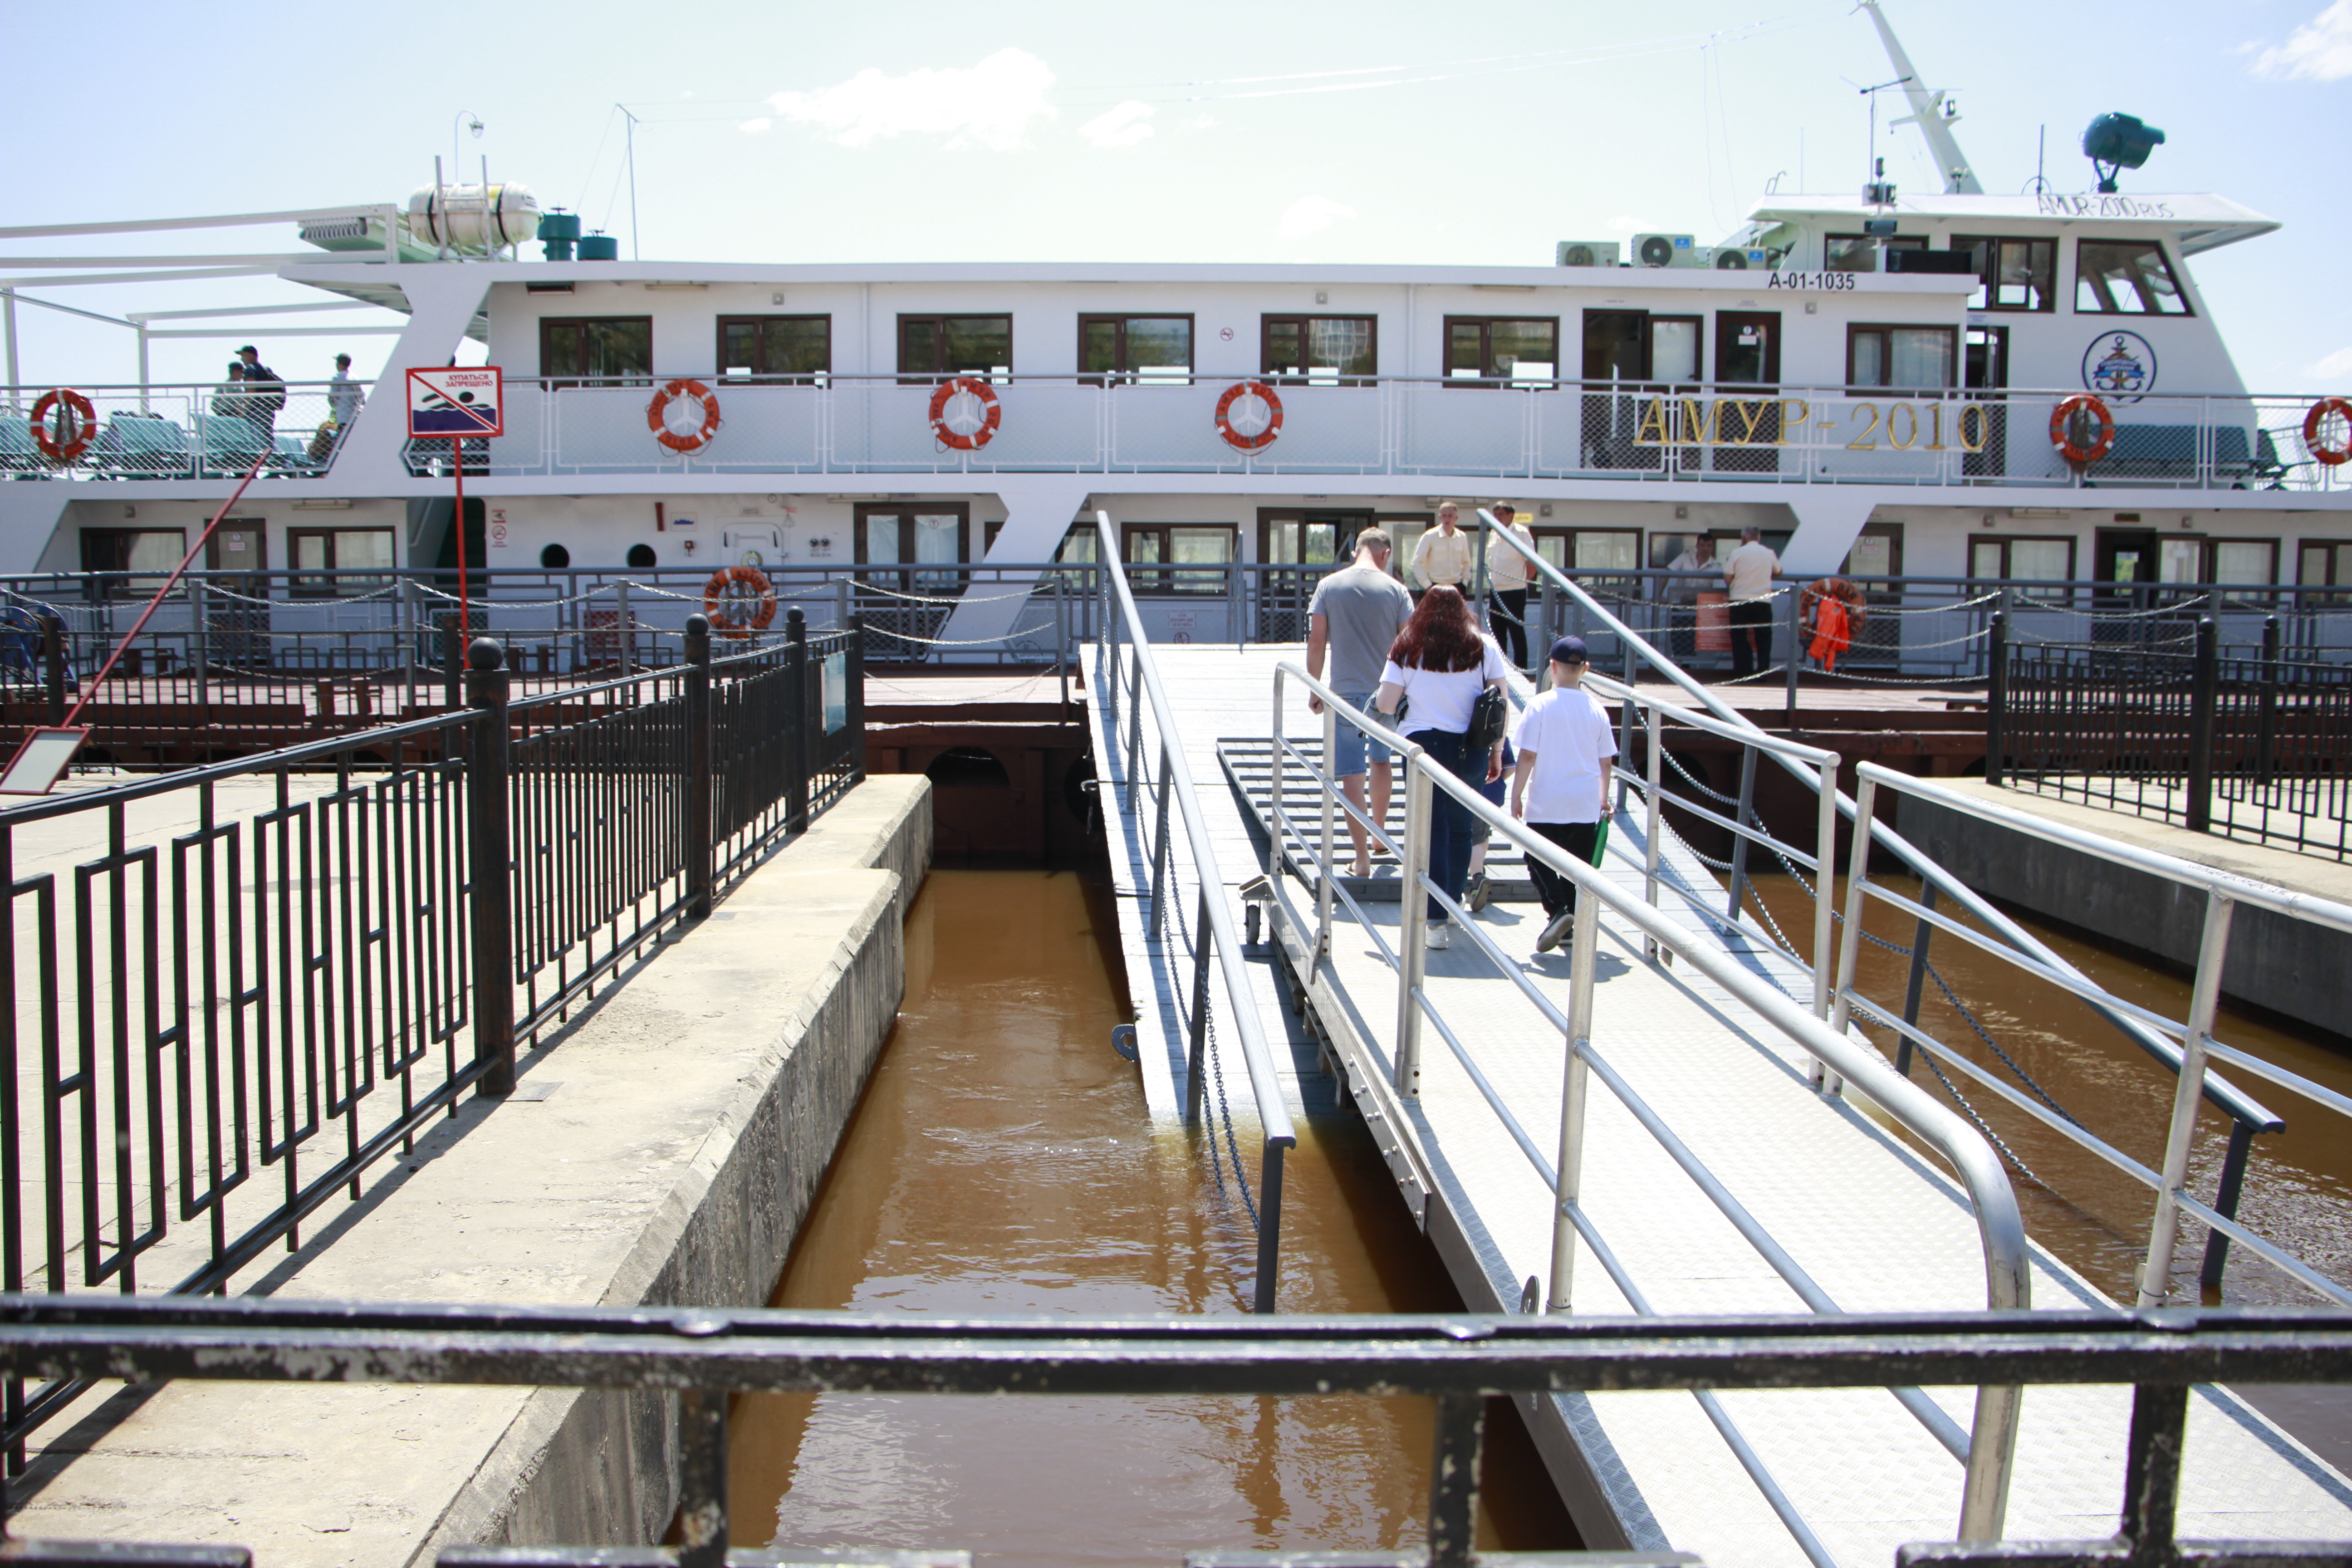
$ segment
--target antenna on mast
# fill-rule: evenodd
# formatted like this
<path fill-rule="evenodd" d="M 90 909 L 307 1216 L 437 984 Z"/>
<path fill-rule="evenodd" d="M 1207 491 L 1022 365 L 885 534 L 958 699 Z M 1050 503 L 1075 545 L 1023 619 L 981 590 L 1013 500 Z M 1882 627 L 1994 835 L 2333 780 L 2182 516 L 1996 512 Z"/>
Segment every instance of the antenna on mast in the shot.
<path fill-rule="evenodd" d="M 1912 123 L 1917 125 L 1936 160 L 1947 194 L 1982 195 L 1982 188 L 1949 127 L 1958 117 L 1956 106 L 1948 102 L 1946 89 L 1931 92 L 1921 85 L 1916 72 L 1879 7 L 1879 0 L 1858 0 L 1858 5 L 1869 13 L 1909 103 L 1912 113 L 1890 124 Z"/>

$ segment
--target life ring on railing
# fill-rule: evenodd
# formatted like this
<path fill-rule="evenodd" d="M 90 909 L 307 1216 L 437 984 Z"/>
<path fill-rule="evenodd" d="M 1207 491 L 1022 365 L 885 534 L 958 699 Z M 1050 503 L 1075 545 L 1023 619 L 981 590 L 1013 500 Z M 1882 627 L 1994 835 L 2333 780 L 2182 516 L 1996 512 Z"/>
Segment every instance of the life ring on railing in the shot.
<path fill-rule="evenodd" d="M 2312 405 L 2303 424 L 2302 434 L 2306 447 L 2317 461 L 2330 467 L 2342 465 L 2352 458 L 2352 400 L 2332 396 L 2320 399 Z M 2332 417 L 2343 420 L 2347 426 L 2344 445 L 2336 447 L 2325 446 L 2320 439 L 2320 429 Z"/>
<path fill-rule="evenodd" d="M 2082 468 L 2105 456 L 2116 443 L 2119 424 L 2102 399 L 2087 393 L 2074 395 L 2061 401 L 2053 410 L 2049 426 L 2051 443 L 2072 465 Z M 2084 416 L 2096 424 L 2098 435 L 2086 444 L 2077 438 L 2076 416 Z"/>
<path fill-rule="evenodd" d="M 654 397 L 647 409 L 648 425 L 661 445 L 684 456 L 698 452 L 709 444 L 722 421 L 716 394 L 701 383 L 686 377 L 669 381 Z"/>
<path fill-rule="evenodd" d="M 929 418 L 935 438 L 946 447 L 969 452 L 987 445 L 1000 426 L 1003 412 L 996 392 L 987 381 L 974 376 L 956 376 L 941 384 L 934 392 L 929 404 Z"/>
<path fill-rule="evenodd" d="M 90 399 L 72 389 L 58 388 L 46 393 L 35 404 L 30 416 L 31 437 L 42 453 L 53 461 L 68 464 L 80 457 L 89 447 L 98 429 L 98 414 Z M 50 432 L 52 414 L 58 415 L 56 434 Z"/>
<path fill-rule="evenodd" d="M 719 568 L 706 581 L 703 608 L 714 629 L 730 637 L 741 637 L 770 626 L 775 614 L 776 599 L 770 579 L 758 568 L 745 564 Z M 728 614 L 728 605 L 742 607 L 749 602 L 751 611 L 739 619 Z M 749 589 L 748 594 L 735 591 L 739 588 Z"/>
<path fill-rule="evenodd" d="M 1279 436 L 1284 419 L 1283 405 L 1274 388 L 1259 381 L 1248 380 L 1232 385 L 1222 395 L 1215 407 L 1214 421 L 1219 436 L 1230 446 L 1242 452 L 1255 452 L 1270 445 Z M 1240 404 L 1240 413 L 1236 416 L 1235 405 Z"/>

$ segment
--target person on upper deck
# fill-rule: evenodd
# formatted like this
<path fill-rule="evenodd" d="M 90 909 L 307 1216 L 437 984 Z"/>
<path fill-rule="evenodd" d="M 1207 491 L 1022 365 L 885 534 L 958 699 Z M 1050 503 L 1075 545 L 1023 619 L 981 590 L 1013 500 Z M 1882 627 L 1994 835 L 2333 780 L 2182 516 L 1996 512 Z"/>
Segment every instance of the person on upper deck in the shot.
<path fill-rule="evenodd" d="M 1438 507 L 1435 528 L 1423 531 L 1416 545 L 1410 569 L 1416 601 L 1433 586 L 1450 585 L 1467 595 L 1475 560 L 1473 541 L 1460 526 L 1458 503 L 1448 500 Z"/>
<path fill-rule="evenodd" d="M 1516 668 L 1526 669 L 1529 653 L 1526 627 L 1526 608 L 1535 569 L 1526 555 L 1497 535 L 1487 541 L 1486 560 L 1490 595 L 1489 622 Z M 1532 552 L 1536 544 L 1532 534 L 1510 501 L 1496 500 L 1489 509 L 1496 523 Z"/>
<path fill-rule="evenodd" d="M 1760 542 L 1759 530 L 1751 525 L 1741 530 L 1741 543 L 1723 562 L 1729 598 L 1734 679 L 1759 672 L 1768 665 L 1771 645 L 1772 581 L 1781 569 L 1778 556 Z"/>
<path fill-rule="evenodd" d="M 1309 605 L 1309 631 L 1306 668 L 1360 711 L 1370 712 L 1390 647 L 1409 620 L 1414 607 L 1409 592 L 1387 571 L 1392 545 L 1384 531 L 1368 527 L 1355 536 L 1353 563 L 1320 579 Z M 1366 773 L 1370 774 L 1370 816 L 1385 826 L 1392 788 L 1388 750 L 1343 720 L 1336 725 L 1334 770 L 1348 800 L 1360 810 L 1366 806 Z M 1367 831 L 1352 816 L 1347 822 L 1354 847 L 1354 875 L 1368 878 L 1371 868 Z M 1310 710 L 1322 711 L 1321 699 L 1309 697 Z"/>
<path fill-rule="evenodd" d="M 1482 688 L 1506 686 L 1507 668 L 1495 640 L 1481 632 L 1463 594 L 1449 584 L 1429 587 L 1390 650 L 1375 700 L 1380 712 L 1396 714 L 1411 701 L 1401 725 L 1408 738 L 1423 747 L 1431 759 L 1475 789 L 1500 775 L 1504 741 L 1473 754 L 1468 738 L 1474 708 Z M 1428 877 L 1458 905 L 1467 883 L 1475 819 L 1470 810 L 1442 789 L 1433 793 Z M 1450 946 L 1450 920 L 1434 895 L 1428 898 L 1428 945 L 1436 950 Z"/>
<path fill-rule="evenodd" d="M 276 418 L 286 403 L 286 388 L 282 377 L 260 362 L 257 347 L 247 344 L 237 352 L 247 393 L 244 402 L 244 414 L 263 437 L 265 445 L 274 445 Z"/>
<path fill-rule="evenodd" d="M 338 353 L 334 358 L 335 371 L 328 388 L 330 416 L 338 426 L 338 440 L 349 428 L 364 402 L 363 388 L 351 377 L 352 357 L 347 353 Z"/>
<path fill-rule="evenodd" d="M 1583 639 L 1565 636 L 1554 642 L 1549 654 L 1551 686 L 1529 702 L 1520 721 L 1517 760 L 1511 782 L 1511 812 L 1537 833 L 1580 861 L 1591 864 L 1606 807 L 1618 746 L 1606 710 L 1581 685 L 1591 660 Z M 1577 897 L 1575 884 L 1531 855 L 1526 861 L 1549 921 L 1535 943 L 1538 952 L 1552 951 L 1573 927 Z"/>

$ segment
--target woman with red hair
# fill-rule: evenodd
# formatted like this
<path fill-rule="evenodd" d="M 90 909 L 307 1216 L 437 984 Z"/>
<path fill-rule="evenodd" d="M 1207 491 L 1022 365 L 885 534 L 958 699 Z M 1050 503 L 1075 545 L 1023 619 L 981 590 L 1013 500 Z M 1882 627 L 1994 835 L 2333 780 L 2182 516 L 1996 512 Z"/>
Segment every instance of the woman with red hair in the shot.
<path fill-rule="evenodd" d="M 1433 759 L 1475 789 L 1501 776 L 1502 742 L 1473 754 L 1467 742 L 1473 708 L 1482 689 L 1505 685 L 1506 667 L 1497 644 L 1479 629 L 1464 595 L 1454 586 L 1440 584 L 1428 589 L 1390 649 L 1374 705 L 1385 715 L 1407 711 L 1399 727 Z M 1468 877 L 1475 824 L 1471 811 L 1441 789 L 1432 802 L 1429 877 L 1455 903 L 1461 902 Z M 1428 946 L 1443 950 L 1450 944 L 1450 921 L 1445 907 L 1433 896 L 1428 900 Z"/>

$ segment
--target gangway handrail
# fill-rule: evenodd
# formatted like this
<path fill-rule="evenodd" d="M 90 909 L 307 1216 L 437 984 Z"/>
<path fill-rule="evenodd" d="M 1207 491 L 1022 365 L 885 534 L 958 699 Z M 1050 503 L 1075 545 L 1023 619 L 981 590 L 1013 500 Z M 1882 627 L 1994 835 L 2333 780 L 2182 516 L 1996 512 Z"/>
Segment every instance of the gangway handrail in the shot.
<path fill-rule="evenodd" d="M 1769 735 L 1762 726 L 1699 682 L 1510 530 L 1499 526 L 1487 508 L 1476 509 L 1481 530 L 1519 552 L 1533 572 L 1563 592 L 1667 679 L 1718 718 L 1759 736 Z M 1867 828 L 1871 843 L 1896 856 L 1914 873 L 2012 945 L 2051 967 L 2089 982 L 2087 975 L 1885 823 L 1872 821 Z M 2257 1131 L 2273 1131 L 2284 1126 L 2284 1120 L 2228 1081 L 2207 1072 L 2202 1089 L 2207 1100 L 2233 1119 Z M 2095 1003 L 2093 1007 L 2147 1053 L 2179 1075 L 2183 1068 L 2182 1051 L 2160 1032 L 2114 1008 Z M 1853 796 L 1836 791 L 1836 811 L 1850 821 L 1859 821 Z M 1774 761 L 1811 786 L 1811 782 L 1788 759 L 1775 752 Z M 1476 552 L 1483 572 L 1485 550 Z"/>
<path fill-rule="evenodd" d="M 1290 865 L 1289 845 L 1298 844 L 1312 863 L 1321 913 L 1312 952 L 1316 963 L 1328 963 L 1328 894 L 1338 886 L 1335 804 L 1345 804 L 1329 769 L 1339 723 L 1349 723 L 1405 761 L 1405 874 L 1397 957 L 1399 1027 L 1391 1066 L 1400 1095 L 1417 1098 L 1419 1024 L 1425 1012 L 1458 1050 L 1423 984 L 1423 888 L 1463 913 L 1426 873 L 1432 786 L 1449 795 L 1478 821 L 1574 884 L 1587 910 L 1601 905 L 1634 924 L 1654 949 L 1670 952 L 1856 1089 L 1948 1164 L 1969 1194 L 1983 1252 L 1988 1310 L 2016 1310 L 2031 1304 L 2031 1254 L 2013 1187 L 1990 1142 L 1888 1065 L 1876 1050 L 1801 1006 L 1771 980 L 1753 972 L 1496 807 L 1447 769 L 1430 765 L 1425 749 L 1360 710 L 1297 663 L 1278 662 L 1275 676 L 1268 873 Z M 1568 1310 L 1575 1236 L 1590 1223 L 1578 1201 L 1598 920 L 1579 920 L 1571 945 L 1570 1000 L 1566 1016 L 1537 997 L 1540 1010 L 1568 1038 L 1559 1160 L 1549 1167 L 1555 1204 L 1549 1311 Z M 1961 1540 L 1999 1538 L 2021 1413 L 2017 1387 L 1979 1386 L 1974 1429 L 1966 1451 Z M 1283 804 L 1286 684 L 1293 679 L 1323 705 L 1325 746 L 1320 759 L 1307 765 L 1323 804 L 1320 849 L 1290 827 Z M 1801 1543 L 1810 1532 L 1743 1451 L 1740 1458 Z M 1736 1202 L 1701 1179 L 1702 1189 L 1754 1245 Z M 1821 1292 L 1780 1266 L 1772 1248 L 1759 1248 L 1809 1306 Z M 1479 1089 L 1524 1151 L 1528 1140 L 1482 1081 Z M 1614 1279 L 1620 1272 L 1589 1232 L 1586 1238 Z M 1456 922 L 1486 950 L 1491 945 L 1465 917 Z M 1724 1418 L 1716 1420 L 1737 1452 L 1744 1446 Z M 1906 1401 L 1942 1440 L 1934 1419 Z"/>
<path fill-rule="evenodd" d="M 1095 517 L 1103 591 L 1116 605 L 1117 614 L 1102 616 L 1106 667 L 1111 684 L 1107 719 L 1118 714 L 1118 635 L 1123 630 L 1133 647 L 1132 693 L 1148 700 L 1159 736 L 1160 775 L 1158 827 L 1154 841 L 1151 922 L 1169 890 L 1160 880 L 1163 868 L 1172 882 L 1175 868 L 1168 854 L 1168 804 L 1171 795 L 1199 881 L 1199 908 L 1227 989 L 1264 1139 L 1255 1310 L 1266 1314 L 1275 1311 L 1283 1151 L 1296 1146 L 1296 1134 L 1255 1005 L 1250 973 L 1223 892 L 1224 885 L 1169 701 L 1121 562 L 1116 533 L 1106 510 L 1097 510 Z M 1196 928 L 1187 1120 L 1202 1112 L 1208 1002 L 1206 963 Z M 1131 700 L 1128 707 L 1127 771 L 1131 812 L 1140 779 L 1135 765 L 1141 753 L 1139 703 Z"/>

